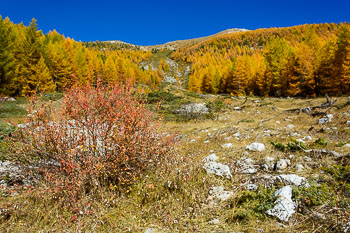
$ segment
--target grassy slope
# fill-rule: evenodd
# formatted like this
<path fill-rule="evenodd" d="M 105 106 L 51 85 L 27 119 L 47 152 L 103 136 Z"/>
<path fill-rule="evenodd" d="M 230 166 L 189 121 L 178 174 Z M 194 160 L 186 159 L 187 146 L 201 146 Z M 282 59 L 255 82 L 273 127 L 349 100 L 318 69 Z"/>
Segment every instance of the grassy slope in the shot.
<path fill-rule="evenodd" d="M 328 156 L 323 157 L 313 156 L 311 162 L 304 162 L 305 152 L 280 152 L 271 146 L 270 141 L 286 143 L 293 137 L 286 136 L 289 130 L 285 126 L 292 123 L 296 127 L 290 131 L 300 132 L 301 136 L 311 135 L 314 141 L 318 138 L 324 138 L 328 143 L 324 145 L 309 143 L 310 147 L 320 147 L 335 150 L 342 153 L 350 153 L 350 148 L 337 147 L 339 142 L 348 143 L 350 130 L 345 128 L 345 119 L 342 113 L 350 111 L 349 106 L 340 110 L 332 109 L 331 113 L 335 115 L 333 121 L 326 126 L 316 125 L 317 119 L 302 113 L 283 113 L 282 110 L 317 105 L 323 102 L 323 99 L 271 99 L 249 98 L 243 111 L 235 111 L 233 107 L 242 105 L 245 99 L 210 96 L 198 98 L 183 95 L 184 99 L 200 102 L 216 102 L 217 98 L 222 99 L 225 105 L 221 112 L 216 112 L 218 120 L 206 119 L 187 121 L 167 121 L 162 123 L 162 132 L 176 132 L 182 136 L 171 156 L 178 162 L 166 170 L 150 171 L 148 176 L 133 186 L 128 194 L 119 194 L 112 190 L 101 191 L 101 198 L 92 202 L 93 214 L 83 213 L 76 223 L 69 220 L 74 215 L 70 211 L 60 208 L 53 202 L 40 195 L 19 194 L 12 197 L 1 197 L 0 206 L 2 210 L 0 228 L 5 232 L 34 232 L 41 231 L 60 232 L 65 230 L 69 232 L 81 231 L 102 232 L 144 232 L 149 226 L 168 232 L 225 232 L 234 231 L 255 232 L 259 229 L 269 232 L 312 232 L 316 231 L 329 232 L 332 225 L 343 220 L 345 216 L 344 205 L 349 212 L 349 198 L 343 193 L 333 191 L 341 186 L 334 177 L 323 171 L 321 167 L 330 167 L 337 162 Z M 317 174 L 333 190 L 330 197 L 336 201 L 321 200 L 317 205 L 301 209 L 284 228 L 278 226 L 275 219 L 267 217 L 262 210 L 271 206 L 273 189 L 262 189 L 258 192 L 245 193 L 241 184 L 265 174 L 270 174 L 261 171 L 255 176 L 240 174 L 235 164 L 236 160 L 246 155 L 244 146 L 257 140 L 266 145 L 267 149 L 262 152 L 252 152 L 248 157 L 253 158 L 256 164 L 261 164 L 265 156 L 271 156 L 277 159 L 287 157 L 293 153 L 292 165 L 283 173 L 294 173 L 307 177 L 311 183 Z M 220 157 L 219 161 L 230 166 L 234 178 L 229 180 L 206 174 L 202 167 L 201 159 L 210 154 L 211 149 Z M 210 188 L 214 186 L 223 185 L 226 190 L 234 191 L 234 197 L 211 207 L 207 199 Z M 326 220 L 319 219 L 311 212 L 315 209 L 319 214 L 334 209 L 332 214 L 325 214 Z M 298 174 L 294 165 L 299 162 L 307 168 Z M 214 218 L 220 219 L 220 225 L 211 225 L 207 222 Z M 222 149 L 221 145 L 230 141 L 234 148 Z M 337 131 L 330 129 L 318 134 L 317 129 L 337 127 Z M 264 136 L 264 130 L 271 130 L 272 137 Z M 240 131 L 241 137 L 237 139 L 231 135 Z M 260 120 L 274 117 L 274 119 L 260 124 Z M 313 131 L 307 132 L 311 125 L 316 126 Z M 336 208 L 340 210 L 339 216 L 334 215 Z M 206 145 L 202 142 L 206 140 L 211 140 Z M 343 97 L 338 103 L 347 101 Z M 323 194 L 321 189 L 315 196 Z M 307 192 L 312 194 L 313 190 L 307 190 Z M 208 137 L 209 132 L 214 137 Z M 253 100 L 260 100 L 255 104 Z"/>

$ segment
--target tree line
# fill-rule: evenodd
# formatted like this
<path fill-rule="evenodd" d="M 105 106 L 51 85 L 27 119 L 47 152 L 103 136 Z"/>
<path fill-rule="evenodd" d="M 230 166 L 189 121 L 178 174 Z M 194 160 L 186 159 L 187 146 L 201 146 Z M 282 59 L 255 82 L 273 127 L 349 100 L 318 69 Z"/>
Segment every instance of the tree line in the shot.
<path fill-rule="evenodd" d="M 97 79 L 107 83 L 114 83 L 127 82 L 144 84 L 154 88 L 160 83 L 162 78 L 159 72 L 140 69 L 137 64 L 151 56 L 152 52 L 134 49 L 110 47 L 92 46 L 65 37 L 54 30 L 45 35 L 37 28 L 36 19 L 32 20 L 28 27 L 22 24 L 15 24 L 8 18 L 3 19 L 0 15 L 0 95 L 15 96 L 28 95 L 40 92 L 48 92 L 61 91 L 68 86 L 77 82 L 83 84 L 90 83 L 96 83 Z"/>
<path fill-rule="evenodd" d="M 227 93 L 235 95 L 280 96 L 318 96 L 327 94 L 334 95 L 344 95 L 350 93 L 350 27 L 349 23 L 331 24 L 321 24 L 305 25 L 283 28 L 262 29 L 219 36 L 190 47 L 180 49 L 172 54 L 172 58 L 192 64 L 188 85 L 189 90 L 195 92 L 218 93 Z"/>

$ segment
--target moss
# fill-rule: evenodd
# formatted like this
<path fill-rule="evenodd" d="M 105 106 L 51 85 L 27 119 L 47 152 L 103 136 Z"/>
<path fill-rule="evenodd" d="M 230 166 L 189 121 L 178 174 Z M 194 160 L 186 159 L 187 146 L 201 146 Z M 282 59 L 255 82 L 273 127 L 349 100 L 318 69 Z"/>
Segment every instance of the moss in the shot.
<path fill-rule="evenodd" d="M 273 204 L 276 199 L 274 195 L 275 191 L 275 188 L 270 189 L 260 188 L 256 191 L 245 191 L 241 192 L 241 193 L 236 201 L 236 207 L 233 213 L 227 221 L 229 222 L 244 221 L 254 219 L 265 219 L 266 217 L 265 212 L 269 209 L 273 208 Z"/>
<path fill-rule="evenodd" d="M 335 199 L 336 194 L 334 193 L 334 189 L 326 184 L 322 184 L 320 185 L 312 185 L 309 187 L 298 187 L 293 189 L 293 197 L 301 203 L 306 206 L 318 206 L 324 204 L 328 202 L 332 203 Z"/>

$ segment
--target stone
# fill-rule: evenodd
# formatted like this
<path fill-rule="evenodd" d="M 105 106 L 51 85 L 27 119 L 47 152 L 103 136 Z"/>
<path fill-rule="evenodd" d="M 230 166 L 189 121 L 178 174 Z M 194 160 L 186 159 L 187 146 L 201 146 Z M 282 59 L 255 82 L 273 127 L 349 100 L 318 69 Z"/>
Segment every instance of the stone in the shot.
<path fill-rule="evenodd" d="M 203 167 L 209 175 L 210 174 L 214 174 L 221 177 L 225 177 L 229 179 L 233 177 L 232 176 L 229 167 L 226 165 L 212 161 L 211 162 L 205 163 Z"/>
<path fill-rule="evenodd" d="M 263 169 L 266 170 L 273 170 L 275 167 L 275 159 L 271 157 L 267 156 L 266 158 L 265 156 L 265 164 L 262 165 Z"/>
<path fill-rule="evenodd" d="M 292 187 L 288 185 L 276 191 L 274 194 L 275 197 L 278 197 L 276 201 L 274 202 L 275 206 L 273 208 L 266 211 L 267 214 L 273 216 L 277 217 L 279 220 L 283 221 L 288 222 L 290 217 L 296 212 L 296 205 L 294 201 L 293 203 L 292 196 Z"/>
<path fill-rule="evenodd" d="M 312 160 L 313 159 L 307 156 L 305 156 L 304 159 L 306 162 L 311 162 Z"/>
<path fill-rule="evenodd" d="M 310 136 L 306 136 L 302 138 L 303 140 L 310 141 L 312 140 L 312 137 Z"/>
<path fill-rule="evenodd" d="M 289 134 L 290 136 L 295 137 L 300 137 L 301 135 L 300 134 L 296 132 L 293 132 Z"/>
<path fill-rule="evenodd" d="M 206 140 L 202 143 L 206 144 L 210 143 L 210 140 Z"/>
<path fill-rule="evenodd" d="M 296 127 L 292 124 L 288 124 L 287 127 L 287 128 L 292 129 Z"/>
<path fill-rule="evenodd" d="M 307 143 L 302 139 L 296 139 L 297 142 L 305 144 L 303 143 Z"/>
<path fill-rule="evenodd" d="M 349 120 L 345 122 L 347 123 L 346 124 L 350 125 L 350 120 Z"/>
<path fill-rule="evenodd" d="M 299 163 L 295 165 L 295 166 L 297 170 L 297 172 L 303 172 L 304 168 L 305 167 L 301 164 Z"/>
<path fill-rule="evenodd" d="M 211 224 L 209 225 L 216 225 L 220 224 L 220 220 L 216 218 L 214 219 L 213 219 L 207 223 Z"/>
<path fill-rule="evenodd" d="M 239 132 L 235 132 L 237 133 L 233 134 L 234 137 L 240 137 L 240 133 Z"/>
<path fill-rule="evenodd" d="M 231 148 L 233 146 L 232 143 L 229 143 L 225 144 L 221 145 L 221 146 L 224 150 L 226 148 Z"/>
<path fill-rule="evenodd" d="M 348 148 L 350 148 L 350 144 L 348 143 L 344 145 L 343 146 L 343 147 Z"/>
<path fill-rule="evenodd" d="M 277 162 L 276 167 L 276 169 L 279 170 L 285 170 L 291 163 L 289 159 L 281 159 Z"/>
<path fill-rule="evenodd" d="M 205 103 L 192 103 L 184 105 L 183 105 L 174 113 L 178 113 L 178 114 L 187 116 L 190 115 L 201 115 L 205 114 L 209 112 L 209 110 Z"/>
<path fill-rule="evenodd" d="M 244 187 L 248 190 L 257 190 L 258 188 L 259 187 L 255 184 L 248 184 Z"/>
<path fill-rule="evenodd" d="M 239 168 L 241 173 L 246 174 L 253 174 L 257 172 L 257 169 L 255 168 L 254 161 L 252 159 L 243 157 L 241 160 L 237 160 L 236 163 L 237 164 Z"/>
<path fill-rule="evenodd" d="M 332 121 L 330 120 L 334 117 L 333 116 L 332 114 L 328 114 L 324 117 L 319 119 L 318 122 L 320 124 L 324 124 L 330 122 Z"/>
<path fill-rule="evenodd" d="M 282 174 L 278 176 L 275 178 L 283 183 L 297 186 L 310 187 L 310 186 L 306 178 L 298 176 L 299 175 L 293 174 Z"/>
<path fill-rule="evenodd" d="M 241 108 L 236 106 L 235 108 L 234 106 L 234 110 L 241 110 Z"/>
<path fill-rule="evenodd" d="M 156 233 L 159 231 L 155 228 L 150 228 L 146 229 L 145 233 Z"/>
<path fill-rule="evenodd" d="M 246 145 L 246 149 L 253 151 L 261 151 L 265 150 L 265 148 L 264 144 L 256 142 L 255 142 L 251 144 L 247 146 Z"/>
<path fill-rule="evenodd" d="M 213 153 L 209 155 L 202 160 L 204 162 L 214 162 L 220 158 Z"/>
<path fill-rule="evenodd" d="M 231 191 L 225 191 L 223 186 L 218 186 L 216 187 L 212 187 L 210 191 L 209 192 L 210 196 L 207 198 L 210 200 L 217 199 L 221 201 L 225 201 L 232 197 L 234 193 Z"/>
<path fill-rule="evenodd" d="M 280 124 L 280 121 L 276 121 L 276 124 Z"/>

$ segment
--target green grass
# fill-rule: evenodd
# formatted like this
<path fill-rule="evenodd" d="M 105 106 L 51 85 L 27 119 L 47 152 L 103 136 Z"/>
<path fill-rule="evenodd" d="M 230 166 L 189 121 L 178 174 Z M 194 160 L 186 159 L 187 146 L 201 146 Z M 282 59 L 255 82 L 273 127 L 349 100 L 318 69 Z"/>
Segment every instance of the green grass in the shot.
<path fill-rule="evenodd" d="M 19 104 L 25 104 L 26 102 L 26 100 L 24 99 L 20 99 L 12 102 L 5 102 L 1 103 L 0 108 L 0 118 L 19 118 L 24 117 L 28 112 Z"/>

